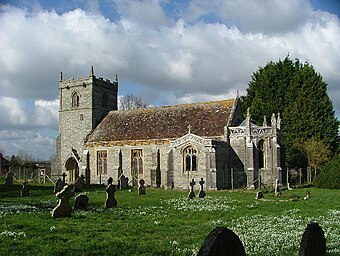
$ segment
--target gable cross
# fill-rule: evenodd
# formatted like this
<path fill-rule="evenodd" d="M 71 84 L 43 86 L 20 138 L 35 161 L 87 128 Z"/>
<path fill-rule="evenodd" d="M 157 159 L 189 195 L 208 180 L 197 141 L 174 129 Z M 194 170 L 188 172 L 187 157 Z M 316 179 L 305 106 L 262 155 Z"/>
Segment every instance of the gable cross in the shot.
<path fill-rule="evenodd" d="M 192 181 L 190 183 L 191 188 L 191 192 L 193 192 L 194 185 L 196 184 L 193 178 Z"/>
<path fill-rule="evenodd" d="M 191 127 L 190 123 L 187 127 L 188 129 L 188 134 L 192 133 L 191 132 L 192 125 Z"/>

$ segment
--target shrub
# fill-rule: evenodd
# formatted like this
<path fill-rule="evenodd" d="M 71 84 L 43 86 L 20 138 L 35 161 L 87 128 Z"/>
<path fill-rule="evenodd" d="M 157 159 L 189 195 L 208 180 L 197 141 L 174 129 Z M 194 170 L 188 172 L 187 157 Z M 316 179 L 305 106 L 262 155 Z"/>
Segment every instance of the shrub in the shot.
<path fill-rule="evenodd" d="M 340 155 L 336 156 L 324 166 L 321 170 L 319 174 L 316 178 L 313 183 L 313 185 L 319 188 L 330 189 L 340 189 Z"/>

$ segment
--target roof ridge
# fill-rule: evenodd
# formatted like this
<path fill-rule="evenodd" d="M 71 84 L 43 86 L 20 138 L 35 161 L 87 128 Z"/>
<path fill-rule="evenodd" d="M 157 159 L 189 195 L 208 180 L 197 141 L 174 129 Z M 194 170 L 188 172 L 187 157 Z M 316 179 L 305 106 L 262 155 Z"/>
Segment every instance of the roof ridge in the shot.
<path fill-rule="evenodd" d="M 216 104 L 217 105 L 224 106 L 225 108 L 225 104 L 222 104 L 220 103 L 233 102 L 236 100 L 234 99 L 225 99 L 227 100 L 212 101 L 200 102 L 188 103 L 184 103 L 173 105 L 156 106 L 145 108 L 138 108 L 126 110 L 118 110 L 118 112 L 128 112 L 141 111 L 145 111 L 159 109 L 164 109 L 173 108 L 194 106 L 207 105 L 212 105 Z M 114 111 L 109 111 L 112 112 L 117 112 L 117 110 L 112 110 Z M 230 104 L 230 107 L 234 106 L 232 105 L 234 104 Z"/>

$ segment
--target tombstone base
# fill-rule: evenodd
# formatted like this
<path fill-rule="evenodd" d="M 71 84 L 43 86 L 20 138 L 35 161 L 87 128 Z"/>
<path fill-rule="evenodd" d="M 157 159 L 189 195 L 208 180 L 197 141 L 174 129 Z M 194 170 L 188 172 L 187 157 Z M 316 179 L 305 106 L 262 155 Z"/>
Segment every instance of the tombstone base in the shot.
<path fill-rule="evenodd" d="M 194 192 L 190 192 L 188 196 L 189 199 L 191 199 L 195 198 L 195 193 Z"/>

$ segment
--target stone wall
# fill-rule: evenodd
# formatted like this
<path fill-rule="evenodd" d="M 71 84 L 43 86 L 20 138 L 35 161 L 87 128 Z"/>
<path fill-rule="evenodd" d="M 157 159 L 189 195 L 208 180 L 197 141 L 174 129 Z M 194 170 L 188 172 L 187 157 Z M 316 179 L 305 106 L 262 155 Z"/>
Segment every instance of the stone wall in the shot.
<path fill-rule="evenodd" d="M 111 110 L 117 110 L 117 98 L 118 82 L 105 81 L 101 78 L 97 79 L 94 75 L 90 75 L 89 77 L 60 81 L 59 86 L 59 98 L 60 102 L 59 113 L 59 125 L 60 151 L 56 153 L 60 155 L 60 168 L 54 173 L 66 172 L 65 163 L 71 157 L 77 158 L 74 153 L 75 151 L 79 158 L 77 161 L 80 175 L 83 171 L 82 157 L 84 149 L 84 143 L 86 137 L 107 114 Z M 79 106 L 72 106 L 72 97 L 74 93 L 77 93 L 79 97 Z M 76 177 L 70 178 L 69 176 L 69 181 L 74 181 Z M 103 99 L 106 98 L 106 104 L 103 104 Z"/>

